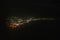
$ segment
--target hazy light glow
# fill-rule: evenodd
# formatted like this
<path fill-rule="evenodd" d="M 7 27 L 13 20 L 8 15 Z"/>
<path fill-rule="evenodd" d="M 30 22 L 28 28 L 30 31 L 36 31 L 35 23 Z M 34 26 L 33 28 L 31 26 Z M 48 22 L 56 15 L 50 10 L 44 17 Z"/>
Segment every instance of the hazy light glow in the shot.
<path fill-rule="evenodd" d="M 9 17 L 7 22 L 9 22 L 7 24 L 9 25 L 7 26 L 11 28 L 14 29 L 23 25 L 30 22 L 31 21 L 43 20 L 55 20 L 52 18 L 31 18 L 25 19 L 18 17 L 11 17 L 10 19 Z"/>

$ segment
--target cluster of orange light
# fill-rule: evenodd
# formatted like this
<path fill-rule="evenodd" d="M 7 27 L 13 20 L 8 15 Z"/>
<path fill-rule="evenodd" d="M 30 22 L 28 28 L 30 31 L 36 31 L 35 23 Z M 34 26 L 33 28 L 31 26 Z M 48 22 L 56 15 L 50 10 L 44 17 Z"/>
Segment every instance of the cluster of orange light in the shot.
<path fill-rule="evenodd" d="M 9 24 L 9 27 L 13 29 L 14 29 L 23 25 L 23 23 L 17 24 L 19 23 L 11 23 L 13 24 Z"/>

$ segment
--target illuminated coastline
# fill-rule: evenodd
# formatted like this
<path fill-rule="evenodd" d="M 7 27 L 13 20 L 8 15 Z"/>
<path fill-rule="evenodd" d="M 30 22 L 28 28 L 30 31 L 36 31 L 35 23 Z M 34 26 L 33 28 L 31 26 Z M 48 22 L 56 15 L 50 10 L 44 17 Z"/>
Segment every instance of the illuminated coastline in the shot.
<path fill-rule="evenodd" d="M 24 19 L 25 18 L 15 17 L 10 17 L 8 18 L 7 19 L 7 24 L 9 28 L 16 29 L 17 27 L 21 27 L 23 25 L 32 21 L 44 20 L 56 20 L 53 18 L 37 18 L 33 17 Z"/>

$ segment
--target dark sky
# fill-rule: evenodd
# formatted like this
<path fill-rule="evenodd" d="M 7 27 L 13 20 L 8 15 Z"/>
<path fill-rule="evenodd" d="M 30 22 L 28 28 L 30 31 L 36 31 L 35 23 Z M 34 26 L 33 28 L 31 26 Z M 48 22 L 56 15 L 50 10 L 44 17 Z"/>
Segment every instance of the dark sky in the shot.
<path fill-rule="evenodd" d="M 33 2 L 32 0 L 7 0 L 6 1 L 4 0 L 3 2 L 0 3 L 3 5 L 0 10 L 1 11 L 0 18 L 1 20 L 0 20 L 0 24 L 1 26 L 0 26 L 0 31 L 1 32 L 0 35 L 1 35 L 1 39 L 5 38 L 3 39 L 14 40 L 14 39 L 20 39 L 21 40 L 22 38 L 25 38 L 26 37 L 26 38 L 28 37 L 32 39 L 34 37 L 34 38 L 39 38 L 40 39 L 40 38 L 44 38 L 42 39 L 43 40 L 43 39 L 47 39 L 48 40 L 48 39 L 51 39 L 52 40 L 54 39 L 55 40 L 56 37 L 55 35 L 57 34 L 55 32 L 56 32 L 55 29 L 56 27 L 55 26 L 56 24 L 55 24 L 55 21 L 37 21 L 37 22 L 33 22 L 33 23 L 32 22 L 28 24 L 25 26 L 26 28 L 24 28 L 22 29 L 24 32 L 21 31 L 21 30 L 19 30 L 17 31 L 17 30 L 14 31 L 14 30 L 10 32 L 8 32 L 8 28 L 6 27 L 6 23 L 5 24 L 6 20 L 5 21 L 6 17 L 9 17 L 9 16 L 23 16 L 23 17 L 27 16 L 28 18 L 29 16 L 34 16 L 35 17 L 36 16 L 36 17 L 52 17 L 52 18 L 56 18 L 56 8 L 57 8 L 56 4 L 59 4 L 59 1 L 56 1 L 56 0 L 39 0 L 39 1 L 36 1 L 34 0 Z M 51 38 L 48 37 L 51 36 Z M 37 37 L 40 36 L 40 37 Z M 28 36 L 26 37 L 26 36 Z M 21 37 L 21 39 L 20 38 Z M 36 35 L 36 36 L 35 35 Z M 13 38 L 13 39 L 12 39 Z"/>
<path fill-rule="evenodd" d="M 6 15 L 22 15 L 26 16 L 24 15 L 29 16 L 27 15 L 35 16 L 33 15 L 38 16 L 42 17 L 40 16 L 45 17 L 55 17 L 56 15 L 56 9 L 55 11 L 56 7 L 56 1 L 52 0 L 48 0 L 50 1 L 46 0 L 35 1 L 29 0 L 24 0 L 26 1 L 20 0 L 22 1 L 16 0 L 18 1 L 14 0 L 10 0 L 6 1 L 3 1 L 3 7 L 5 16 Z M 2 13 L 2 15 L 3 15 L 3 14 Z"/>

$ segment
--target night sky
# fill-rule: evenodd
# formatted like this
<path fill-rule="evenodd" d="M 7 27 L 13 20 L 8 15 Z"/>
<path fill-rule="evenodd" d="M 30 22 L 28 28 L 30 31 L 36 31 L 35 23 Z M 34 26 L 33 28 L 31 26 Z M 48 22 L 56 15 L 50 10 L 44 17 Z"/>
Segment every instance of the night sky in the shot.
<path fill-rule="evenodd" d="M 15 16 L 28 17 L 32 16 L 35 17 L 45 17 L 52 18 L 56 18 L 56 9 L 55 11 L 56 7 L 56 4 L 58 4 L 58 1 L 54 0 L 56 1 L 52 0 L 48 0 L 50 1 L 46 0 L 35 1 L 35 0 L 34 1 L 30 0 L 20 0 L 22 1 L 18 0 L 9 0 L 5 1 L 5 0 L 4 1 L 0 3 L 3 5 L 0 10 L 1 11 L 0 14 L 1 12 L 0 16 L 0 20 L 1 18 L 0 23 L 0 36 L 1 34 L 0 38 L 3 40 L 6 40 L 4 39 L 9 40 L 19 40 L 24 39 L 22 40 L 29 39 L 27 40 L 32 39 L 30 40 L 35 39 L 37 39 L 44 40 L 42 39 L 46 40 L 44 39 L 49 40 L 55 40 L 56 38 L 56 20 L 51 21 L 45 20 L 47 21 L 43 21 L 41 20 L 42 21 L 31 22 L 23 26 L 25 28 L 19 28 L 15 30 L 10 31 L 7 27 L 9 26 L 6 26 L 6 18 L 10 16 Z"/>

